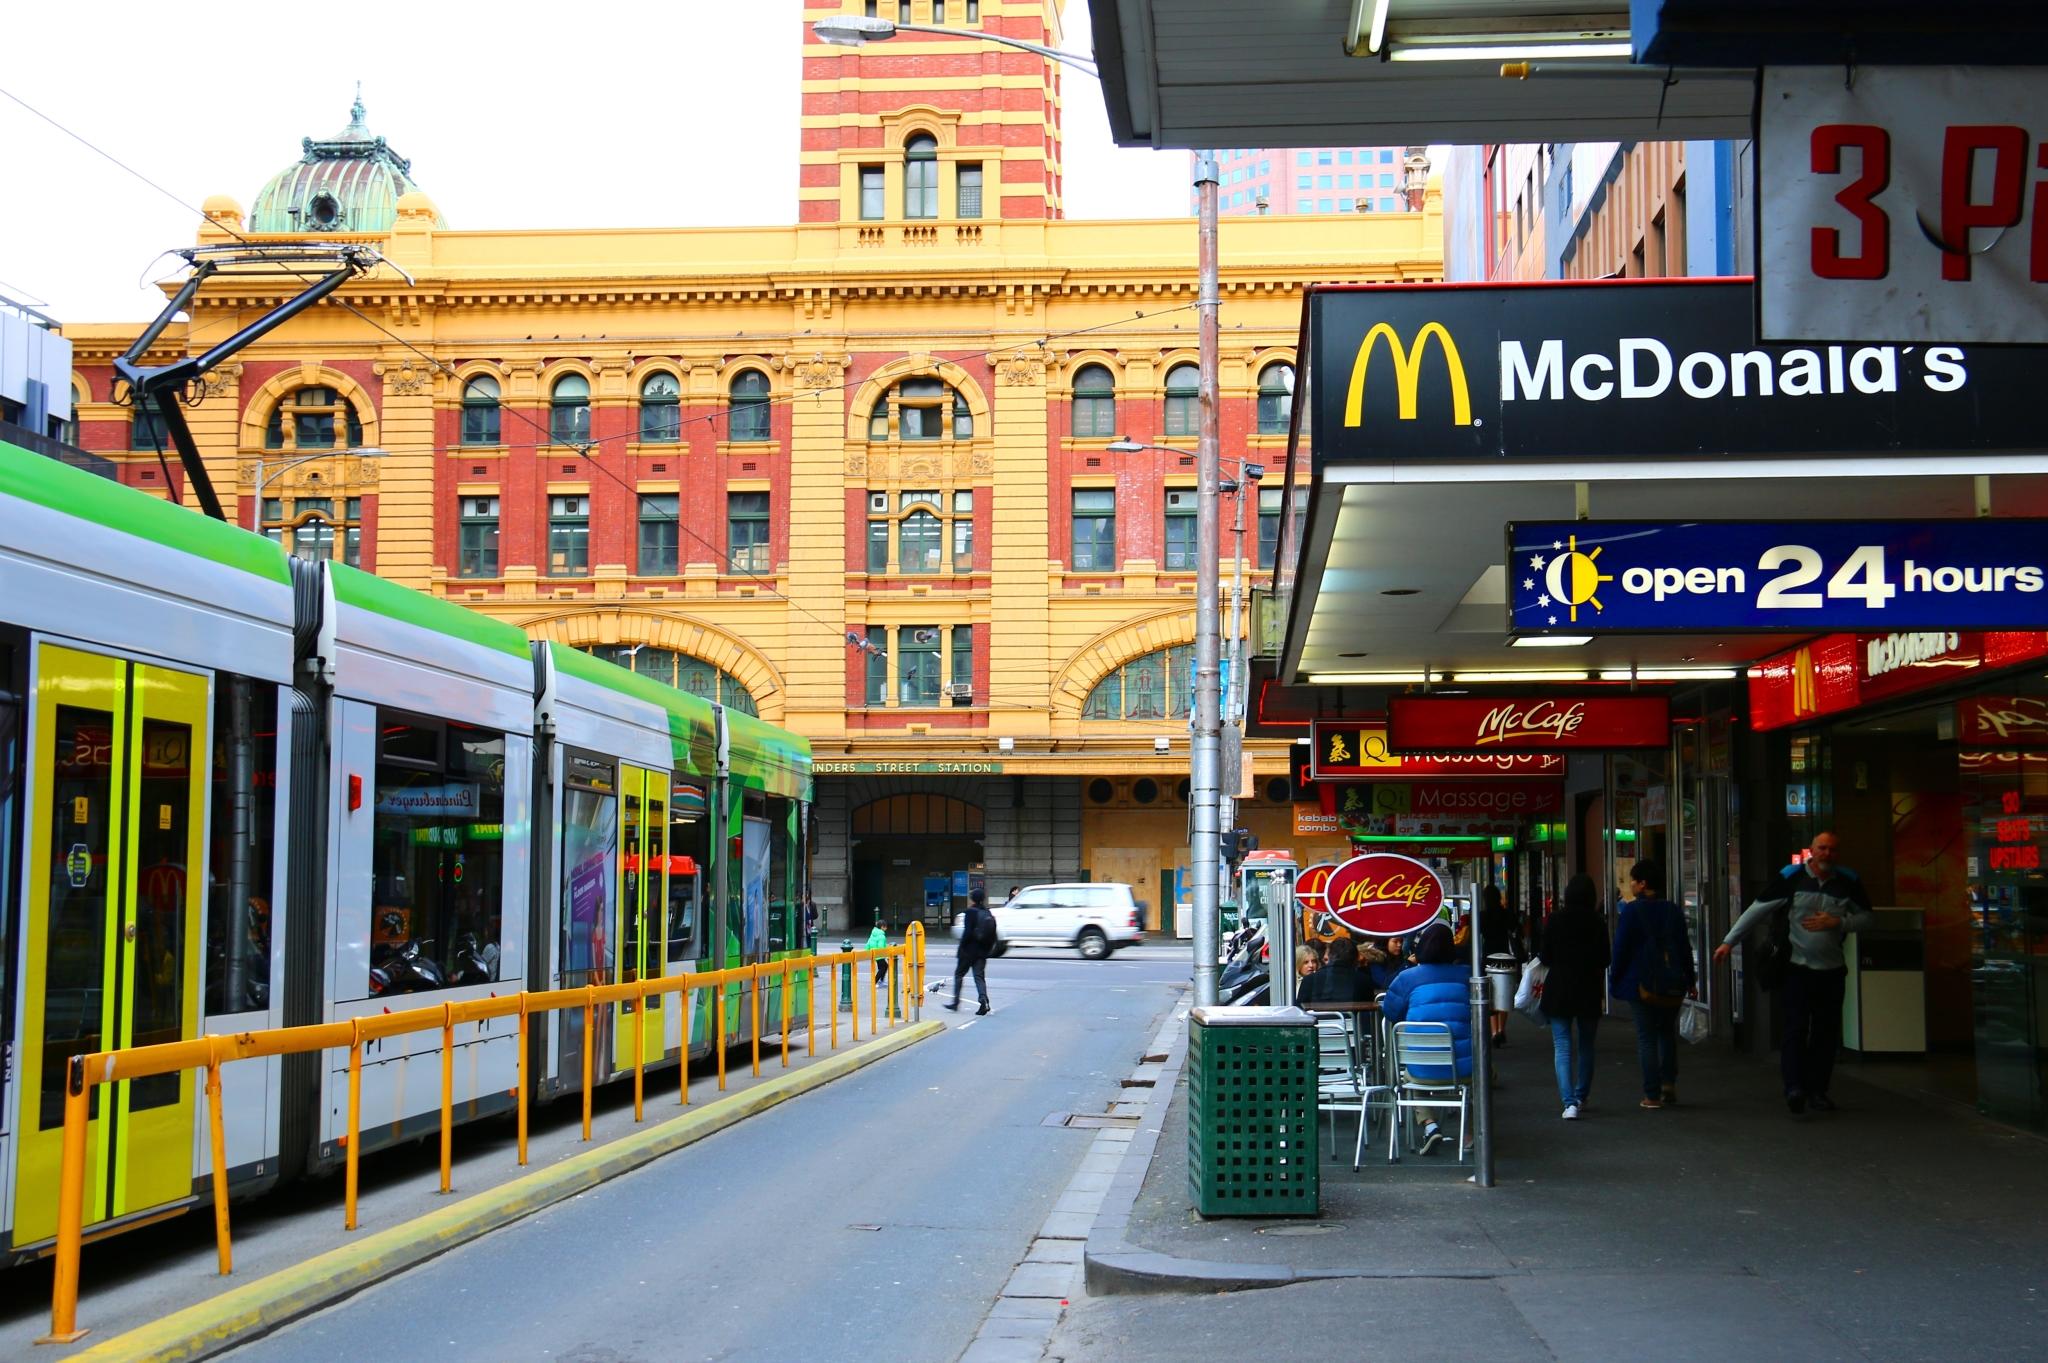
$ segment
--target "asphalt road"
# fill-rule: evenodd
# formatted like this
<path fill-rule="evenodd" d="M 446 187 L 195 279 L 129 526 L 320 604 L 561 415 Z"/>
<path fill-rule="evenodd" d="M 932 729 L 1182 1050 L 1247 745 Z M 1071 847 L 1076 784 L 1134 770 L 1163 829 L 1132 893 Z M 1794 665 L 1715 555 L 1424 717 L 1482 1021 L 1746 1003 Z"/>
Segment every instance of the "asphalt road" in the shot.
<path fill-rule="evenodd" d="M 991 1016 L 927 1011 L 951 1023 L 949 1032 L 440 1258 L 228 1355 L 237 1360 L 565 1359 L 577 1363 L 638 1363 L 642 1360 L 951 1360 L 961 1352 L 1090 1144 L 1091 1131 L 1045 1124 L 1053 1112 L 1105 1110 L 1187 976 L 1184 951 L 1151 947 L 1095 964 L 1057 953 L 1014 953 L 990 964 Z M 933 942 L 930 978 L 951 980 L 950 941 Z"/>

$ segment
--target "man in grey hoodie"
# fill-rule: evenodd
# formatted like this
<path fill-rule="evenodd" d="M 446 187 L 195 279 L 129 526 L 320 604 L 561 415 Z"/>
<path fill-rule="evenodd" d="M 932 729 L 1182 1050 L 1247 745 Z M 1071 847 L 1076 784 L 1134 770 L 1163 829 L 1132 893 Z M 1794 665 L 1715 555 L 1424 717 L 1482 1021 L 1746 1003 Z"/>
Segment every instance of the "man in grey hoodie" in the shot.
<path fill-rule="evenodd" d="M 1843 940 L 1848 932 L 1867 930 L 1875 923 L 1868 894 L 1854 874 L 1837 865 L 1838 841 L 1832 832 L 1822 831 L 1813 838 L 1806 862 L 1788 870 L 1737 919 L 1714 954 L 1716 962 L 1726 960 L 1737 941 L 1778 911 L 1787 914 L 1790 957 L 1779 994 L 1782 1031 L 1780 1062 L 1786 1100 L 1791 1113 L 1832 1110 L 1835 1106 L 1828 1093 L 1835 1057 L 1841 1041 L 1846 974 Z"/>

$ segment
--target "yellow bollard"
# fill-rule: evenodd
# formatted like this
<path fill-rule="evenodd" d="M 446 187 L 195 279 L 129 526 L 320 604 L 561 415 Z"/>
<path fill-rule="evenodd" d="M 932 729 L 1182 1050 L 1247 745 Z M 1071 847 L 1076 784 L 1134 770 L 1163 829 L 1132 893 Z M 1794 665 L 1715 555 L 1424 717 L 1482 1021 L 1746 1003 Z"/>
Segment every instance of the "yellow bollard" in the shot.
<path fill-rule="evenodd" d="M 582 1081 L 582 1141 L 587 1142 L 591 1139 L 592 1121 L 592 1096 L 593 1054 L 596 1044 L 594 1032 L 594 985 L 586 985 L 583 1012 L 584 1025 L 581 1063 Z"/>
<path fill-rule="evenodd" d="M 756 963 L 749 967 L 749 993 L 752 1024 L 750 1030 L 751 1044 L 752 1072 L 755 1077 L 760 1076 L 760 1046 L 761 1024 L 760 991 L 760 966 Z"/>
<path fill-rule="evenodd" d="M 346 1134 L 345 1177 L 345 1230 L 354 1231 L 357 1227 L 357 1198 L 359 1183 L 359 1147 L 362 1055 L 361 1020 L 355 1018 L 352 1022 L 352 1037 L 349 1058 L 348 1101 L 348 1126 Z"/>
<path fill-rule="evenodd" d="M 781 1063 L 782 1067 L 787 1068 L 789 1063 L 789 1045 L 790 1039 L 792 982 L 788 960 L 786 957 L 781 964 L 781 977 L 780 981 L 782 1046 Z"/>
<path fill-rule="evenodd" d="M 638 981 L 638 999 L 634 1019 L 634 1108 L 636 1125 L 643 1120 L 645 1022 L 647 1010 L 647 990 L 645 978 Z"/>
<path fill-rule="evenodd" d="M 444 1194 L 452 1192 L 452 1105 L 454 1021 L 452 1004 L 443 1003 L 444 1016 L 442 1032 L 441 1065 L 440 1144 L 440 1191 Z"/>
<path fill-rule="evenodd" d="M 220 1068 L 217 1056 L 207 1066 L 206 1089 L 209 1118 L 211 1161 L 211 1177 L 219 1270 L 223 1277 L 233 1272 L 228 1203 L 226 1159 Z"/>
<path fill-rule="evenodd" d="M 679 992 L 680 1014 L 680 1042 L 679 1075 L 680 1103 L 686 1107 L 689 1103 L 689 1079 L 692 988 L 686 984 Z"/>
<path fill-rule="evenodd" d="M 520 1167 L 527 1165 L 529 1076 L 529 1018 L 526 992 L 522 991 L 519 997 L 517 1074 L 517 1162 Z"/>
<path fill-rule="evenodd" d="M 90 1109 L 83 1056 L 73 1057 L 66 1069 L 65 1120 L 60 1163 L 58 1218 L 54 1268 L 51 1331 L 37 1343 L 72 1343 L 88 1333 L 76 1326 L 76 1313 L 80 1271 L 87 1128 Z"/>

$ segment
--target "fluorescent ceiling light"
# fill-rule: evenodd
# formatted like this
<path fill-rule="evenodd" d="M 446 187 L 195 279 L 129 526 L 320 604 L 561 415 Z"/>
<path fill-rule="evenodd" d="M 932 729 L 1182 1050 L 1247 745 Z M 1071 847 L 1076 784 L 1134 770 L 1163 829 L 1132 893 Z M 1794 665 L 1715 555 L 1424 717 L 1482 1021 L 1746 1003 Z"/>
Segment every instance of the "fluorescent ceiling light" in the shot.
<path fill-rule="evenodd" d="M 1680 681 L 1730 679 L 1739 675 L 1737 668 L 1673 668 L 1629 670 L 1625 669 L 1604 669 L 1598 674 L 1602 681 Z"/>
<path fill-rule="evenodd" d="M 1448 679 L 1460 683 L 1503 683 L 1587 681 L 1591 674 L 1582 670 L 1524 670 L 1520 671 L 1496 671 L 1456 672 Z"/>
<path fill-rule="evenodd" d="M 1459 45 L 1404 44 L 1393 47 L 1387 54 L 1387 60 L 1397 62 L 1509 61 L 1578 58 L 1626 58 L 1632 55 L 1631 42 L 1536 42 L 1517 40 L 1498 40 Z"/>
<path fill-rule="evenodd" d="M 1535 648 L 1549 648 L 1578 647 L 1592 642 L 1592 636 L 1523 636 L 1513 640 L 1511 646 Z"/>
<path fill-rule="evenodd" d="M 1311 674 L 1308 679 L 1312 685 L 1379 684 L 1393 685 L 1400 684 L 1423 683 L 1428 679 L 1422 672 L 1329 672 Z"/>
<path fill-rule="evenodd" d="M 1349 29 L 1345 45 L 1347 53 L 1351 55 L 1377 55 L 1383 46 L 1391 0 L 1353 0 Z"/>

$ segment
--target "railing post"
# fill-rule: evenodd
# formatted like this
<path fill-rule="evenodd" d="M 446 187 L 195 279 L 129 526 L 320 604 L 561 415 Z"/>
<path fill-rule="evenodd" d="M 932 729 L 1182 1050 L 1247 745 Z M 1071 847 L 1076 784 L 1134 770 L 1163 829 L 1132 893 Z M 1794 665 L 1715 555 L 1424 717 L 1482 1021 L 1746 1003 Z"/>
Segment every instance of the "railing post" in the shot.
<path fill-rule="evenodd" d="M 814 950 L 807 960 L 805 972 L 806 982 L 806 1014 L 807 1030 L 806 1053 L 807 1058 L 815 1057 L 815 1045 L 817 1001 L 817 978 L 816 955 Z"/>
<path fill-rule="evenodd" d="M 886 962 L 886 947 L 882 953 L 870 953 L 870 968 L 867 973 L 869 985 L 869 1028 L 871 1037 L 879 1035 L 880 1017 L 878 1009 L 878 991 L 876 973 L 871 967 L 878 960 Z"/>
<path fill-rule="evenodd" d="M 860 994 L 858 972 L 867 954 L 863 951 L 851 952 L 853 974 L 850 983 L 850 1040 L 857 1043 L 860 1038 L 860 1027 L 858 1003 Z"/>
<path fill-rule="evenodd" d="M 788 1068 L 792 1001 L 792 978 L 788 959 L 786 956 L 781 963 L 780 989 L 782 1045 L 781 1066 Z"/>
<path fill-rule="evenodd" d="M 678 992 L 680 1012 L 680 1041 L 679 1074 L 680 1104 L 685 1106 L 689 1105 L 689 1071 L 691 1044 L 691 1019 L 693 996 L 693 986 L 686 982 Z"/>
<path fill-rule="evenodd" d="M 89 1095 L 85 1079 L 85 1056 L 74 1056 L 66 1067 L 65 1120 L 61 1152 L 51 1331 L 38 1343 L 72 1343 L 88 1332 L 77 1327 L 76 1314 L 80 1272 Z"/>
<path fill-rule="evenodd" d="M 525 990 L 519 994 L 517 1075 L 517 1163 L 522 1168 L 527 1164 L 529 1082 L 529 1061 L 530 1037 L 528 999 Z"/>
<path fill-rule="evenodd" d="M 752 1074 L 757 1078 L 760 1074 L 760 1046 L 761 1024 L 760 989 L 760 963 L 749 965 L 749 990 L 751 1021 L 750 1033 Z"/>
<path fill-rule="evenodd" d="M 840 968 L 836 952 L 825 970 L 831 998 L 829 1036 L 831 1049 L 836 1051 L 838 1032 L 837 1022 L 838 1012 L 837 996 L 839 991 L 837 977 Z"/>
<path fill-rule="evenodd" d="M 207 1066 L 206 1082 L 211 1158 L 211 1179 L 219 1270 L 222 1277 L 232 1274 L 232 1262 L 220 1061 L 216 1054 Z"/>
<path fill-rule="evenodd" d="M 904 999 L 909 953 L 907 944 L 896 949 L 896 954 L 892 969 L 892 987 L 890 991 L 892 1027 L 902 1023 L 904 1012 Z"/>
<path fill-rule="evenodd" d="M 440 1150 L 440 1190 L 444 1195 L 452 1192 L 452 1108 L 454 1013 L 452 1003 L 443 1003 L 443 1018 L 441 1058 Z"/>
<path fill-rule="evenodd" d="M 644 1115 L 644 1055 L 648 992 L 646 979 L 642 977 L 636 981 L 638 993 L 637 1007 L 634 1016 L 635 1039 L 634 1054 L 634 1102 L 635 1124 L 642 1122 Z"/>
<path fill-rule="evenodd" d="M 346 1134 L 345 1169 L 345 1230 L 354 1231 L 357 1227 L 357 1200 L 359 1184 L 360 1109 L 361 1097 L 362 1045 L 362 1023 L 360 1018 L 351 1019 L 352 1033 L 349 1056 L 348 1101 L 348 1128 Z"/>
<path fill-rule="evenodd" d="M 592 1121 L 592 1095 L 593 1055 L 596 1043 L 594 1025 L 595 985 L 586 984 L 583 1011 L 583 1037 L 581 1075 L 582 1079 L 582 1140 L 587 1143 L 591 1139 Z"/>
<path fill-rule="evenodd" d="M 715 973 L 717 981 L 713 1002 L 718 1091 L 726 1091 L 726 989 L 729 971 L 722 970 Z"/>

